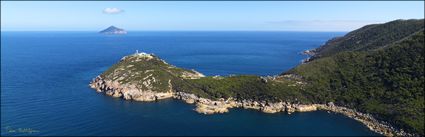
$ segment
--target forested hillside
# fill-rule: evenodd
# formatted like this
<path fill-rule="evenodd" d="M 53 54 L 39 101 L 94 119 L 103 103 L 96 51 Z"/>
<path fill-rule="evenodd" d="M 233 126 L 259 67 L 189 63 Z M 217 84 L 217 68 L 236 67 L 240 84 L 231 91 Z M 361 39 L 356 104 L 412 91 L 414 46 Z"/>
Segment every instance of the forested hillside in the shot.
<path fill-rule="evenodd" d="M 322 46 L 314 50 L 315 54 L 312 59 L 316 58 L 328 56 L 344 51 L 366 51 L 379 48 L 384 47 L 397 41 L 401 40 L 424 28 L 424 20 L 410 19 L 412 20 L 397 20 L 393 21 L 383 24 L 374 24 L 365 26 L 359 29 L 353 31 L 347 34 L 343 37 L 334 38 Z"/>
<path fill-rule="evenodd" d="M 325 45 L 316 50 L 316 54 L 315 59 L 305 64 L 303 64 L 283 74 L 296 74 L 301 76 L 307 83 L 302 92 L 309 98 L 315 101 L 324 103 L 332 101 L 340 105 L 360 110 L 360 111 L 372 114 L 379 119 L 387 121 L 398 127 L 417 133 L 424 135 L 424 71 L 424 20 L 409 20 L 403 21 L 399 20 L 380 25 L 369 25 L 348 34 L 344 37 L 332 40 Z"/>

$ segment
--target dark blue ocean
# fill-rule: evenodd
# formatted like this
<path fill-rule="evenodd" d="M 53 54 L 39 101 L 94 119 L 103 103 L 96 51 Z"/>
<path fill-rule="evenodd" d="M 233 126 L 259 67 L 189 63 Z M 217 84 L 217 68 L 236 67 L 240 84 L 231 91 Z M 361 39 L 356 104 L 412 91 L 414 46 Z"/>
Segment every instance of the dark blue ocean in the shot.
<path fill-rule="evenodd" d="M 276 75 L 297 65 L 306 56 L 299 54 L 303 50 L 316 48 L 332 37 L 345 35 L 341 32 L 167 32 L 131 32 L 127 35 L 118 36 L 102 35 L 92 32 L 1 32 L 1 136 L 8 135 L 180 135 L 359 135 L 376 135 L 360 123 L 339 114 L 331 114 L 322 111 L 303 113 L 296 113 L 289 115 L 283 113 L 267 114 L 252 110 L 233 109 L 227 114 L 206 115 L 199 114 L 192 110 L 195 106 L 186 104 L 178 100 L 169 99 L 154 103 L 148 103 L 129 101 L 113 98 L 97 93 L 88 87 L 90 81 L 124 56 L 133 53 L 137 50 L 155 54 L 170 63 L 180 67 L 197 70 L 207 75 L 251 74 L 262 75 Z"/>

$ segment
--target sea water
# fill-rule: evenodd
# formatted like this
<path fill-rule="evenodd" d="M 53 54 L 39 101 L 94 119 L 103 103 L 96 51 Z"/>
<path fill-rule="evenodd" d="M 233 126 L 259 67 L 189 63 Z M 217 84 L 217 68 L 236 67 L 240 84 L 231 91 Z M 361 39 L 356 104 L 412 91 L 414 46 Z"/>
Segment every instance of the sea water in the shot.
<path fill-rule="evenodd" d="M 130 32 L 126 35 L 102 35 L 95 32 L 1 32 L 1 135 L 136 135 L 378 135 L 359 122 L 339 114 L 328 113 L 323 111 L 287 114 L 283 113 L 267 114 L 253 110 L 231 109 L 229 113 L 209 115 L 199 114 L 192 110 L 196 107 L 178 100 L 168 99 L 150 103 L 130 101 L 110 97 L 96 92 L 88 87 L 89 82 L 95 77 L 117 62 L 125 55 L 133 54 L 136 50 L 149 53 L 153 53 L 171 64 L 188 69 L 194 69 L 208 76 L 219 75 L 244 74 L 263 75 L 277 75 L 301 63 L 300 61 L 307 57 L 299 52 L 318 47 L 332 37 L 345 35 L 344 32 L 193 32 L 169 32 L 165 31 L 151 32 Z"/>

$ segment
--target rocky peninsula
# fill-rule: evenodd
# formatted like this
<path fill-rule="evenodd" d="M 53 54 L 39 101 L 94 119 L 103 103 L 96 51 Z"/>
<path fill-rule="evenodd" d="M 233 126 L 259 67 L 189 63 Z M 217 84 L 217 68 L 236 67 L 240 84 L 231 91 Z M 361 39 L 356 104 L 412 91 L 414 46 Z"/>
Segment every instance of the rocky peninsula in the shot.
<path fill-rule="evenodd" d="M 195 111 L 204 114 L 226 113 L 232 108 L 254 109 L 267 113 L 285 112 L 289 114 L 296 112 L 304 112 L 321 110 L 343 114 L 360 122 L 376 132 L 388 136 L 424 136 L 424 82 L 425 78 L 424 65 L 425 59 L 424 54 L 424 19 L 413 19 L 409 20 L 397 20 L 382 24 L 371 24 L 348 33 L 344 36 L 331 39 L 318 48 L 305 51 L 310 57 L 301 64 L 279 75 L 262 77 L 251 75 L 205 76 L 194 70 L 188 70 L 171 65 L 152 54 L 138 53 L 124 57 L 119 62 L 97 77 L 91 82 L 90 86 L 98 91 L 114 97 L 118 97 L 140 101 L 156 101 L 167 98 L 181 99 L 187 103 L 196 105 Z"/>
<path fill-rule="evenodd" d="M 89 86 L 99 92 L 105 93 L 106 95 L 127 100 L 144 101 L 150 102 L 168 98 L 172 98 L 181 100 L 189 104 L 193 104 L 196 106 L 195 111 L 202 114 L 207 114 L 224 113 L 229 112 L 229 109 L 234 108 L 254 109 L 266 113 L 270 113 L 285 112 L 289 114 L 296 112 L 307 112 L 319 110 L 323 110 L 342 114 L 355 119 L 364 124 L 370 129 L 378 133 L 388 136 L 399 136 L 412 135 L 396 129 L 391 126 L 387 123 L 374 119 L 371 115 L 361 113 L 345 107 L 337 106 L 330 102 L 326 104 L 303 104 L 292 101 L 284 101 L 272 102 L 268 100 L 242 99 L 238 97 L 218 98 L 213 98 L 201 97 L 195 93 L 178 91 L 180 90 L 173 87 L 186 84 L 181 84 L 187 82 L 186 86 L 191 84 L 189 80 L 194 80 L 206 78 L 203 74 L 193 70 L 187 70 L 170 65 L 152 54 L 142 53 L 138 53 L 123 57 L 118 64 L 113 65 L 110 69 L 93 79 Z M 285 76 L 263 77 L 262 81 L 278 81 L 283 78 L 297 79 L 296 76 L 286 75 Z M 224 77 L 214 76 L 213 79 L 224 79 Z M 299 81 L 291 86 L 302 85 Z"/>

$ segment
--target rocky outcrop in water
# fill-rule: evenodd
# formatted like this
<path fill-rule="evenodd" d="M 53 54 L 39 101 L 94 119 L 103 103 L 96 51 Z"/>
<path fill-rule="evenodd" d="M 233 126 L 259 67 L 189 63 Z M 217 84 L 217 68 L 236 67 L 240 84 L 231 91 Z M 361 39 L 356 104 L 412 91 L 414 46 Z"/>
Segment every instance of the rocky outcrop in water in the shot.
<path fill-rule="evenodd" d="M 127 34 L 127 31 L 123 30 L 125 29 L 118 28 L 114 26 L 111 26 L 107 28 L 99 32 L 99 33 L 104 34 L 109 34 L 118 35 Z"/>

